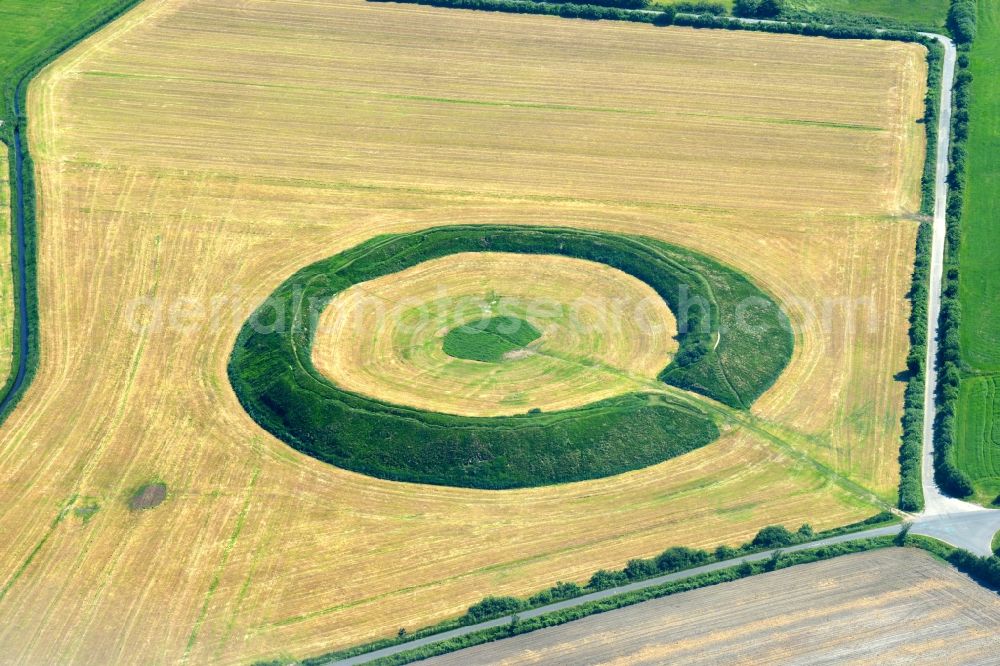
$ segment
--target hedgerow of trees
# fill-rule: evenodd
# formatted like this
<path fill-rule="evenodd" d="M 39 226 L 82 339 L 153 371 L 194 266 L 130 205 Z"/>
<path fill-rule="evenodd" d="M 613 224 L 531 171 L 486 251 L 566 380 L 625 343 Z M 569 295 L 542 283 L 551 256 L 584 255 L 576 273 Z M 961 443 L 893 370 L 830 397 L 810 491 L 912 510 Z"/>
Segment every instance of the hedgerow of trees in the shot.
<path fill-rule="evenodd" d="M 961 239 L 961 221 L 966 181 L 966 147 L 972 80 L 972 76 L 967 67 L 968 59 L 962 56 L 959 60 L 954 87 L 952 137 L 948 183 L 946 253 L 944 283 L 939 324 L 939 339 L 937 403 L 934 458 L 935 480 L 943 492 L 958 497 L 968 497 L 975 491 L 971 479 L 954 463 L 954 449 L 956 437 L 955 410 L 959 393 L 962 369 L 959 330 L 961 322 L 961 307 L 959 299 L 959 269 L 958 262 Z"/>
<path fill-rule="evenodd" d="M 960 44 L 970 44 L 975 39 L 977 32 L 977 7 L 976 0 L 951 0 L 947 20 L 947 26 L 956 42 Z"/>
<path fill-rule="evenodd" d="M 926 375 L 925 362 L 927 338 L 930 249 L 932 229 L 930 224 L 925 222 L 919 226 L 916 242 L 916 257 L 909 296 L 911 303 L 910 325 L 909 334 L 911 350 L 907 360 L 907 383 L 904 393 L 904 411 L 902 419 L 902 438 L 899 456 L 900 470 L 899 507 L 905 511 L 915 512 L 923 509 L 924 504 L 921 475 L 925 385 Z"/>
<path fill-rule="evenodd" d="M 922 545 L 924 541 L 912 542 L 905 538 L 888 536 L 856 540 L 810 549 L 775 552 L 771 557 L 750 562 L 743 562 L 730 567 L 626 593 L 525 619 L 517 614 L 549 604 L 620 585 L 671 573 L 675 573 L 714 562 L 720 562 L 766 549 L 753 546 L 753 541 L 771 541 L 777 533 L 772 526 L 761 531 L 755 539 L 738 548 L 721 546 L 713 552 L 673 546 L 654 558 L 630 560 L 624 570 L 604 570 L 596 572 L 585 587 L 570 583 L 560 583 L 527 599 L 490 596 L 471 606 L 464 616 L 410 633 L 404 629 L 396 636 L 302 661 L 303 666 L 314 666 L 367 653 L 389 646 L 512 614 L 518 620 L 493 629 L 482 630 L 459 638 L 404 652 L 392 657 L 380 659 L 377 663 L 408 663 L 417 659 L 452 651 L 475 644 L 530 631 L 647 600 L 791 566 L 831 558 L 841 555 L 897 545 Z M 878 524 L 892 518 L 891 514 L 879 514 L 855 524 L 813 535 L 811 539 L 827 537 Z M 808 541 L 812 532 L 807 524 L 793 532 L 782 528 L 782 541 L 791 534 L 791 545 Z"/>
<path fill-rule="evenodd" d="M 630 9 L 634 10 L 647 8 L 650 4 L 650 0 L 589 0 L 586 4 L 595 6 L 611 8 Z M 560 0 L 530 0 L 533 2 L 542 2 L 550 4 L 571 4 Z"/>
<path fill-rule="evenodd" d="M 781 525 L 766 526 L 757 533 L 752 540 L 738 547 L 721 545 L 713 551 L 671 546 L 655 557 L 631 559 L 621 570 L 602 569 L 595 572 L 584 587 L 569 583 L 560 583 L 548 590 L 524 600 L 516 597 L 487 597 L 470 607 L 459 623 L 465 625 L 478 623 L 486 620 L 532 609 L 546 604 L 659 576 L 691 569 L 715 562 L 720 562 L 769 550 L 785 548 L 820 538 L 826 538 L 885 523 L 894 519 L 890 513 L 881 513 L 854 524 L 816 534 L 808 524 L 803 524 L 794 532 Z"/>
<path fill-rule="evenodd" d="M 709 0 L 701 0 L 699 1 L 684 1 L 671 4 L 677 13 L 696 14 L 708 14 L 716 16 L 721 16 L 727 14 L 727 8 L 725 4 Z"/>
<path fill-rule="evenodd" d="M 910 351 L 907 360 L 906 387 L 904 391 L 904 412 L 901 420 L 902 434 L 899 454 L 900 478 L 898 505 L 902 510 L 914 512 L 923 510 L 924 501 L 921 477 L 927 342 L 928 307 L 932 226 L 928 221 L 919 225 L 916 241 L 914 270 L 911 278 L 909 330 Z M 942 47 L 936 42 L 927 42 L 928 77 L 923 122 L 926 134 L 926 154 L 922 179 L 921 213 L 933 214 L 936 184 L 937 140 L 941 79 Z"/>

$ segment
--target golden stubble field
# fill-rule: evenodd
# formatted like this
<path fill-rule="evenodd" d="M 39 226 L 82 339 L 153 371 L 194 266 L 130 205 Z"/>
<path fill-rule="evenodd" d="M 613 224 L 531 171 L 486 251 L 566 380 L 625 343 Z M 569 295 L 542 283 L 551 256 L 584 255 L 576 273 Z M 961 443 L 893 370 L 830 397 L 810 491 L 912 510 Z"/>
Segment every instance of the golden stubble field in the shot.
<path fill-rule="evenodd" d="M 241 409 L 227 382 L 225 364 L 243 317 L 295 269 L 378 234 L 452 223 L 539 223 L 635 232 L 690 246 L 744 270 L 786 304 L 797 330 L 796 354 L 782 378 L 753 408 L 761 422 L 790 433 L 790 445 L 888 499 L 894 498 L 902 385 L 891 378 L 904 367 L 907 291 L 922 140 L 919 118 L 925 75 L 921 47 L 538 18 L 335 1 L 151 0 L 46 69 L 30 90 L 31 135 L 40 184 L 39 278 L 43 357 L 35 383 L 0 432 L 0 653 L 8 662 L 237 663 L 284 654 L 305 656 L 453 616 L 487 593 L 526 593 L 677 544 L 701 546 L 740 542 L 768 522 L 826 527 L 864 517 L 878 510 L 769 438 L 734 428 L 715 444 L 657 466 L 617 477 L 559 487 L 495 492 L 394 484 L 335 469 L 297 454 L 259 429 Z M 133 514 L 124 506 L 131 490 L 151 478 L 168 483 L 168 500 L 156 509 Z M 72 509 L 95 502 L 102 508 L 87 521 Z"/>
<path fill-rule="evenodd" d="M 606 265 L 567 257 L 481 252 L 461 253 L 422 263 L 409 269 L 357 285 L 336 296 L 320 316 L 312 355 L 315 368 L 344 388 L 393 403 L 437 411 L 474 416 L 517 414 L 536 408 L 548 411 L 571 408 L 609 397 L 657 386 L 657 374 L 667 366 L 677 348 L 677 322 L 666 304 L 647 283 Z M 450 330 L 488 315 L 520 317 L 542 335 L 515 357 L 496 364 L 449 357 L 443 350 L 442 338 Z"/>

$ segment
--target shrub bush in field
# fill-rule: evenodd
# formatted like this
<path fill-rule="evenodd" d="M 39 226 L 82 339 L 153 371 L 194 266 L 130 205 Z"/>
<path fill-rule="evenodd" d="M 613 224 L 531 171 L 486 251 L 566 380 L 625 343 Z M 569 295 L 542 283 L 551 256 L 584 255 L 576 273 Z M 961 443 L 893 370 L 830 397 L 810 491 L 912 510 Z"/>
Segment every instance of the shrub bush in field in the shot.
<path fill-rule="evenodd" d="M 782 12 L 785 6 L 784 0 L 734 0 L 733 7 L 733 13 L 737 16 L 751 18 L 775 18 Z"/>
<path fill-rule="evenodd" d="M 953 0 L 949 9 L 947 21 L 947 25 L 957 43 L 970 43 L 975 39 L 977 32 L 977 5 L 975 0 Z"/>
<path fill-rule="evenodd" d="M 698 1 L 684 1 L 672 4 L 672 6 L 678 13 L 697 14 L 710 14 L 716 16 L 721 16 L 727 14 L 727 6 L 723 3 L 710 0 L 700 0 Z"/>

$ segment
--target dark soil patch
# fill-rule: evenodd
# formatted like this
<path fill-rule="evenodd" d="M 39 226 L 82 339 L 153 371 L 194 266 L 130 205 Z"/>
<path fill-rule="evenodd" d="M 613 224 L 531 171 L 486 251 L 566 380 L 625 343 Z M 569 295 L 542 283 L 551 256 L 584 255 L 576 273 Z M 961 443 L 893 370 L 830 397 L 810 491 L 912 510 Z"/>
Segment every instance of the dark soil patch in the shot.
<path fill-rule="evenodd" d="M 134 511 L 138 511 L 155 508 L 165 500 L 167 492 L 167 486 L 163 483 L 144 484 L 134 493 L 129 502 L 129 508 Z"/>

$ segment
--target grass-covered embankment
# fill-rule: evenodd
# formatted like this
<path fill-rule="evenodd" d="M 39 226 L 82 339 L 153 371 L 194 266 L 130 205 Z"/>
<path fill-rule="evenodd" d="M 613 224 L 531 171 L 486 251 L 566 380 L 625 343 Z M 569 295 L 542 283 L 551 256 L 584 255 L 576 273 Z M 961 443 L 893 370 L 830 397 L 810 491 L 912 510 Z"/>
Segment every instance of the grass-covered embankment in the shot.
<path fill-rule="evenodd" d="M 0 145 L 0 382 L 9 375 L 12 358 L 14 337 L 14 306 L 11 252 L 12 236 L 11 232 L 12 212 L 12 202 L 9 178 L 10 171 L 7 162 L 7 149 L 5 145 Z"/>
<path fill-rule="evenodd" d="M 243 327 L 229 363 L 229 376 L 243 405 L 263 427 L 304 453 L 341 467 L 387 479 L 482 488 L 526 487 L 606 476 L 657 463 L 706 444 L 719 436 L 714 422 L 705 413 L 660 395 L 629 394 L 562 411 L 502 417 L 461 417 L 389 404 L 339 388 L 315 369 L 310 356 L 319 312 L 336 294 L 354 285 L 450 254 L 487 251 L 568 256 L 610 265 L 647 283 L 670 307 L 678 320 L 678 352 L 659 376 L 665 383 L 695 391 L 736 408 L 746 408 L 772 384 L 790 360 L 793 337 L 781 307 L 739 273 L 697 253 L 652 239 L 569 229 L 503 226 L 455 226 L 377 238 L 304 268 L 283 283 Z"/>

